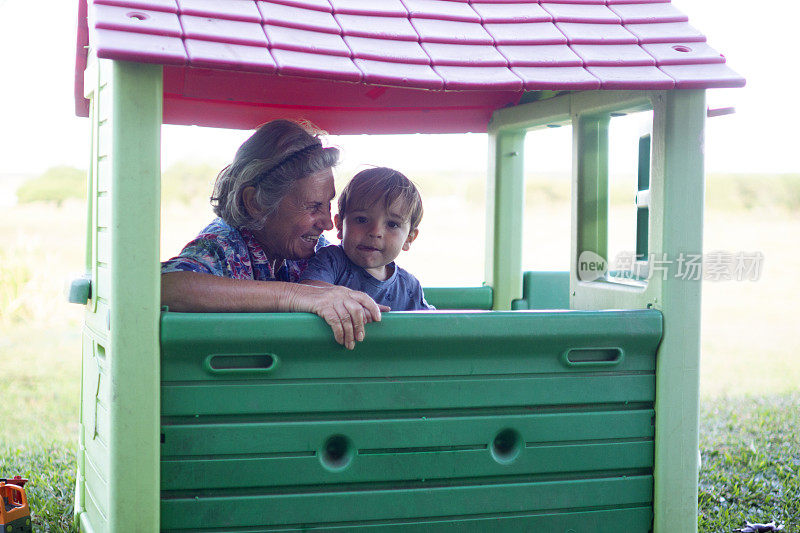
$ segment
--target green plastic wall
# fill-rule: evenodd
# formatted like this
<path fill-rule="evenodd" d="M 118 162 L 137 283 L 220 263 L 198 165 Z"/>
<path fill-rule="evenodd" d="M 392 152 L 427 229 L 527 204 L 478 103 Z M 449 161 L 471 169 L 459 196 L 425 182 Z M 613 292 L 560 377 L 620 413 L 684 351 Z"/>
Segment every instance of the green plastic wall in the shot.
<path fill-rule="evenodd" d="M 162 314 L 161 527 L 166 530 L 249 527 L 298 529 L 323 527 L 420 530 L 548 530 L 556 525 L 564 531 L 649 531 L 652 523 L 653 403 L 655 396 L 655 353 L 661 337 L 661 313 L 652 310 L 595 312 L 388 313 L 381 323 L 370 325 L 367 339 L 351 352 L 339 347 L 318 317 L 295 314 Z"/>
<path fill-rule="evenodd" d="M 492 288 L 488 286 L 480 287 L 438 287 L 425 289 L 425 298 L 428 303 L 441 310 L 469 309 L 474 310 L 489 310 L 492 308 L 493 296 Z"/>
<path fill-rule="evenodd" d="M 519 310 L 570 309 L 569 291 L 570 287 L 570 272 L 544 271 L 528 271 L 523 274 L 522 298 L 517 299 L 512 302 L 512 309 Z"/>

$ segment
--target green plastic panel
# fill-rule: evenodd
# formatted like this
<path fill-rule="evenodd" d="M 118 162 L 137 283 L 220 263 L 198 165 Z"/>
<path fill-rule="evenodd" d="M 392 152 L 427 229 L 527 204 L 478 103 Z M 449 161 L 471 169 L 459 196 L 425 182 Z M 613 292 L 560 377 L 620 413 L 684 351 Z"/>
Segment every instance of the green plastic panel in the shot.
<path fill-rule="evenodd" d="M 570 272 L 532 271 L 523 273 L 523 297 L 513 302 L 512 309 L 516 310 L 555 309 L 569 309 Z"/>
<path fill-rule="evenodd" d="M 649 260 L 649 208 L 641 207 L 637 208 L 636 221 L 636 260 L 645 261 Z"/>
<path fill-rule="evenodd" d="M 326 523 L 354 526 L 374 522 L 445 516 L 451 519 L 463 519 L 470 515 L 480 515 L 482 510 L 488 507 L 496 509 L 497 514 L 522 513 L 560 509 L 590 509 L 594 507 L 640 507 L 652 498 L 652 476 L 622 476 L 609 479 L 582 479 L 542 482 L 519 482 L 474 485 L 451 483 L 445 486 L 425 486 L 410 488 L 383 488 L 376 490 L 354 487 L 328 492 L 321 491 L 236 495 L 209 494 L 171 497 L 162 500 L 162 529 L 189 528 L 195 530 L 205 527 L 229 528 L 268 523 L 287 526 L 302 525 L 307 528 Z M 651 521 L 646 519 L 625 530 L 646 533 L 651 528 Z M 534 530 L 541 530 L 534 519 L 528 525 Z"/>
<path fill-rule="evenodd" d="M 162 388 L 164 416 L 182 416 L 189 410 L 193 415 L 244 415 L 263 412 L 263 405 L 270 405 L 271 412 L 279 413 L 296 411 L 335 412 L 347 409 L 353 401 L 367 394 L 371 399 L 373 408 L 391 410 L 404 408 L 421 409 L 449 408 L 459 406 L 465 389 L 481 394 L 473 399 L 475 408 L 498 406 L 511 406 L 529 403 L 538 396 L 546 394 L 550 405 L 571 405 L 577 396 L 589 402 L 647 401 L 653 395 L 654 383 L 647 370 L 629 370 L 642 373 L 615 376 L 587 374 L 572 374 L 555 379 L 548 375 L 493 378 L 483 375 L 472 378 L 455 378 L 435 380 L 422 378 L 414 379 L 392 378 L 390 371 L 369 381 L 362 381 L 358 390 L 354 391 L 351 383 L 305 382 L 286 384 L 280 389 L 262 387 L 256 384 L 203 383 L 177 382 L 165 383 Z M 226 407 L 225 401 L 232 393 L 238 397 L 235 404 Z M 515 364 L 513 360 L 505 359 L 496 366 Z M 317 365 L 298 364 L 298 369 L 310 369 Z M 363 380 L 369 377 L 354 375 L 353 377 Z M 365 366 L 357 363 L 346 366 L 352 367 Z M 309 370 L 305 375 L 316 375 Z"/>
<path fill-rule="evenodd" d="M 456 310 L 460 309 L 475 310 L 488 310 L 492 309 L 493 299 L 493 291 L 491 287 L 487 286 L 481 287 L 442 287 L 426 288 L 424 292 L 426 300 L 428 303 L 441 310 Z"/>
<path fill-rule="evenodd" d="M 410 521 L 405 520 L 367 524 L 359 524 L 347 523 L 322 527 L 314 526 L 314 532 L 327 532 L 358 531 L 388 533 L 429 533 L 482 533 L 493 531 L 528 533 L 532 531 L 556 531 L 575 532 L 590 531 L 594 533 L 617 533 L 621 531 L 644 531 L 652 521 L 652 510 L 646 506 L 631 506 L 627 508 L 581 512 L 572 512 L 507 514 L 499 517 L 486 517 L 463 519 L 454 517 L 446 520 L 427 519 Z M 310 530 L 306 526 L 294 527 L 289 526 L 255 530 L 268 531 L 297 532 Z M 225 527 L 224 531 L 232 530 Z"/>
<path fill-rule="evenodd" d="M 629 531 L 649 532 L 652 525 L 655 354 L 661 337 L 661 313 L 651 310 L 630 311 L 559 311 L 386 313 L 381 323 L 369 324 L 367 339 L 353 351 L 342 350 L 319 317 L 305 314 L 162 314 L 161 529 L 248 528 L 291 530 L 306 528 L 413 530 L 482 530 L 496 526 L 511 530 L 532 530 L 558 523 L 579 531 L 613 531 L 612 522 L 598 526 L 596 520 L 615 519 Z"/>

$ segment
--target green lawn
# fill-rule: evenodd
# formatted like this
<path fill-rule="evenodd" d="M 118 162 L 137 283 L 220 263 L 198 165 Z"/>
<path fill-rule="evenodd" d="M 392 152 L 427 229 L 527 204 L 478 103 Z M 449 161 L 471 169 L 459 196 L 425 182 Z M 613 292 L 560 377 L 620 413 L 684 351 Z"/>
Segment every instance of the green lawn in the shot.
<path fill-rule="evenodd" d="M 724 532 L 743 527 L 746 521 L 764 523 L 774 520 L 785 525 L 786 533 L 800 531 L 800 392 L 775 396 L 749 396 L 705 401 L 701 411 L 701 445 L 702 463 L 699 491 L 700 516 L 699 527 L 701 531 Z"/>
<path fill-rule="evenodd" d="M 71 532 L 78 530 L 73 521 L 73 508 L 75 481 L 76 444 L 72 442 L 54 441 L 52 442 L 30 442 L 24 445 L 9 448 L 0 445 L 0 470 L 3 476 L 20 475 L 29 480 L 25 488 L 32 516 L 34 531 Z"/>

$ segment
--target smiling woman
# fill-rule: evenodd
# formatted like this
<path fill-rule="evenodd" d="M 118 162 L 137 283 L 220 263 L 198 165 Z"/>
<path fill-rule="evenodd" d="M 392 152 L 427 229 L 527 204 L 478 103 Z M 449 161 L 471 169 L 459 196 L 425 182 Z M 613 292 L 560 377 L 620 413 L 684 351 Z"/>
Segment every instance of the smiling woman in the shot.
<path fill-rule="evenodd" d="M 175 257 L 162 264 L 162 303 L 175 311 L 303 311 L 318 314 L 330 325 L 338 342 L 352 349 L 357 341 L 364 340 L 364 323 L 380 320 L 380 307 L 364 293 L 337 286 L 317 287 L 295 284 L 317 248 L 327 244 L 321 232 L 332 228 L 331 203 L 335 195 L 332 167 L 338 162 L 339 152 L 335 147 L 323 147 L 318 135 L 298 124 L 287 120 L 275 120 L 262 126 L 238 149 L 233 162 L 218 174 L 211 201 L 218 218 L 213 221 Z"/>

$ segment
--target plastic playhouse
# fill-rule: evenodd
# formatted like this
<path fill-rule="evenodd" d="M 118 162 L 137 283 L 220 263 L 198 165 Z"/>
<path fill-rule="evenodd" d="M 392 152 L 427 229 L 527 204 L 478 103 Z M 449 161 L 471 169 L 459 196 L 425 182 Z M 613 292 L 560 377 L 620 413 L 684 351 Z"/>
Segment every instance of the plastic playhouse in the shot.
<path fill-rule="evenodd" d="M 73 299 L 85 304 L 79 467 L 75 509 L 82 531 L 270 531 L 274 530 L 667 532 L 696 530 L 700 282 L 669 275 L 646 277 L 604 272 L 591 280 L 580 275 L 585 252 L 608 258 L 608 131 L 613 116 L 652 110 L 652 131 L 640 140 L 636 233 L 637 272 L 647 271 L 650 255 L 702 251 L 705 88 L 742 86 L 744 81 L 668 1 L 633 0 L 475 1 L 421 0 L 93 0 L 80 0 L 75 107 L 92 123 L 85 283 L 75 283 Z M 427 299 L 441 310 L 433 313 L 388 313 L 353 353 L 340 349 L 322 320 L 310 314 L 191 314 L 162 311 L 159 301 L 160 126 L 165 123 L 249 129 L 276 117 L 309 119 L 332 134 L 489 132 L 485 284 L 477 288 L 427 288 Z M 573 132 L 571 269 L 562 273 L 521 272 L 524 139 L 527 131 L 569 123 Z"/>

